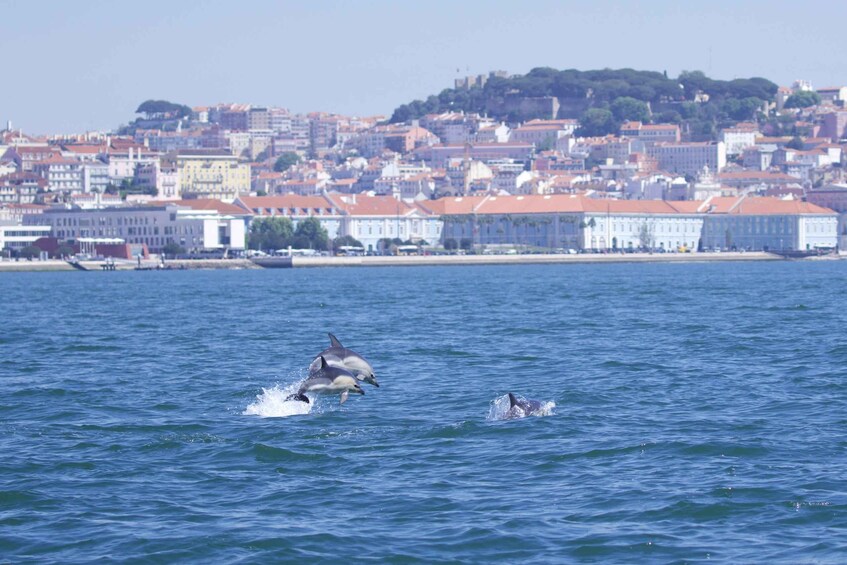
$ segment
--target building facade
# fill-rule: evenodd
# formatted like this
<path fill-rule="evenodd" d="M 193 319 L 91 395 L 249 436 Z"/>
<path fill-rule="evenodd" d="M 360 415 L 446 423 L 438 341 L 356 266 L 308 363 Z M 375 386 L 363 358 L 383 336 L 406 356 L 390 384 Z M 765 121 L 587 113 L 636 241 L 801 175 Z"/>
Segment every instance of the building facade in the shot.
<path fill-rule="evenodd" d="M 726 145 L 722 142 L 663 143 L 659 142 L 647 147 L 648 155 L 657 159 L 660 169 L 674 173 L 695 175 L 706 167 L 713 172 L 720 172 L 726 165 Z"/>
<path fill-rule="evenodd" d="M 740 249 L 756 251 L 804 251 L 836 248 L 838 243 L 838 214 L 832 210 L 805 202 L 762 197 L 741 197 L 737 198 L 716 198 L 704 203 L 703 247 L 707 248 Z"/>
<path fill-rule="evenodd" d="M 24 217 L 24 224 L 49 226 L 52 230 L 52 235 L 60 241 L 72 242 L 85 238 L 92 240 L 121 240 L 130 244 L 145 244 L 152 252 L 160 252 L 168 243 L 177 243 L 191 253 L 207 250 L 244 249 L 245 239 L 245 223 L 243 218 L 219 213 L 215 210 L 197 210 L 187 207 L 170 204 L 140 207 L 108 208 L 92 210 L 60 208 L 45 209 L 41 214 Z"/>
<path fill-rule="evenodd" d="M 241 194 L 246 194 L 250 192 L 250 165 L 240 163 L 237 158 L 227 152 L 226 151 L 191 151 L 181 152 L 177 155 L 176 162 L 180 186 L 180 193 L 183 198 L 206 198 L 217 199 L 227 202 L 232 202 Z"/>
<path fill-rule="evenodd" d="M 404 241 L 426 241 L 431 244 L 437 242 L 441 235 L 441 219 L 419 205 L 388 196 L 374 196 L 362 194 L 348 195 L 334 193 L 317 196 L 304 196 L 292 194 L 261 197 L 241 197 L 235 202 L 255 217 L 287 216 L 296 227 L 299 222 L 311 217 L 316 218 L 326 230 L 330 240 L 346 235 L 359 240 L 367 251 L 380 251 L 380 240 L 398 238 Z"/>
<path fill-rule="evenodd" d="M 835 247 L 838 239 L 838 213 L 809 203 L 769 197 L 716 197 L 701 201 L 627 200 L 594 199 L 579 195 L 530 195 L 520 196 L 452 197 L 424 203 L 431 212 L 440 216 L 444 223 L 442 239 L 464 240 L 474 246 L 526 246 L 550 249 L 561 248 L 624 252 L 645 249 L 664 251 L 695 251 L 699 249 L 804 250 Z"/>

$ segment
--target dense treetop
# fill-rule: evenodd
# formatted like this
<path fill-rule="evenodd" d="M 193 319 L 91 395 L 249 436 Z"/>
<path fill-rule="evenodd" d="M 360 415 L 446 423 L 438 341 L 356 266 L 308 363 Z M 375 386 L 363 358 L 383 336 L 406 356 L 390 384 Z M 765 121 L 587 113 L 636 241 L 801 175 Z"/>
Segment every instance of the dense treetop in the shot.
<path fill-rule="evenodd" d="M 275 162 L 273 168 L 275 172 L 283 172 L 287 171 L 290 167 L 300 162 L 300 158 L 298 154 L 293 152 L 286 152 L 281 154 Z"/>
<path fill-rule="evenodd" d="M 509 114 L 498 114 L 497 109 L 503 107 L 503 101 L 512 98 L 540 97 L 549 96 L 565 99 L 586 101 L 589 108 L 610 110 L 614 116 L 613 122 L 644 116 L 644 109 L 638 102 L 657 106 L 664 104 L 675 106 L 664 117 L 670 121 L 695 120 L 711 122 L 722 119 L 752 119 L 763 102 L 772 101 L 778 88 L 776 84 L 766 79 L 758 77 L 725 81 L 710 78 L 700 71 L 684 71 L 676 78 L 669 78 L 666 73 L 628 69 L 609 69 L 582 71 L 573 69 L 559 70 L 548 67 L 538 67 L 523 75 L 516 75 L 509 78 L 495 77 L 489 78 L 483 87 L 445 89 L 440 94 L 399 106 L 394 112 L 390 121 L 396 123 L 418 118 L 426 114 L 453 111 L 487 113 L 498 120 L 519 121 L 538 116 Z M 696 101 L 714 107 L 703 115 L 700 109 L 682 109 L 686 102 Z"/>
<path fill-rule="evenodd" d="M 163 100 L 148 100 L 139 105 L 135 113 L 143 113 L 149 116 L 156 115 L 170 115 L 174 117 L 186 117 L 191 115 L 192 111 L 190 107 Z"/>
<path fill-rule="evenodd" d="M 800 91 L 788 97 L 785 103 L 785 108 L 804 108 L 819 104 L 821 101 L 820 95 L 813 91 Z"/>

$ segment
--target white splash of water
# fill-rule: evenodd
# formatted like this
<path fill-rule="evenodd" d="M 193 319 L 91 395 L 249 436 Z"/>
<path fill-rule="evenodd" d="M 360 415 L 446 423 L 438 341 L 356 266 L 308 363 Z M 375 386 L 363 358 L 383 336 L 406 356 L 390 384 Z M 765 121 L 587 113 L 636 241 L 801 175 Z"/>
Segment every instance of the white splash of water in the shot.
<path fill-rule="evenodd" d="M 243 415 L 253 415 L 265 418 L 285 417 L 309 414 L 314 406 L 314 398 L 309 404 L 298 400 L 286 400 L 290 396 L 296 393 L 301 383 L 296 382 L 281 388 L 278 384 L 271 388 L 263 388 L 263 392 L 256 396 L 256 401 L 245 408 Z"/>
<path fill-rule="evenodd" d="M 511 409 L 508 393 L 491 401 L 487 420 L 491 421 L 496 420 L 518 419 L 530 416 L 549 416 L 554 414 L 555 402 L 551 401 L 542 401 L 538 409 L 527 412 L 517 406 Z M 516 395 L 519 400 L 527 400 L 524 396 Z"/>

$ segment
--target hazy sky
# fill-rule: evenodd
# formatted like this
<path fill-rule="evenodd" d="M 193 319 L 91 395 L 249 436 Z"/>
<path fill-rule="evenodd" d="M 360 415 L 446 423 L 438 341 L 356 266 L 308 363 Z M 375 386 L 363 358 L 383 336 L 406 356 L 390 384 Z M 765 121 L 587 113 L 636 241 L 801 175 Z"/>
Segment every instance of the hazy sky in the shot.
<path fill-rule="evenodd" d="M 134 118 L 136 106 L 147 98 L 164 99 L 192 106 L 236 102 L 281 106 L 296 112 L 327 111 L 353 115 L 390 114 L 397 105 L 451 87 L 456 76 L 498 69 L 521 74 L 537 66 L 583 69 L 628 67 L 677 74 L 682 70 L 701 70 L 716 78 L 763 76 L 786 86 L 799 77 L 811 80 L 814 86 L 847 85 L 847 32 L 847 2 L 786 0 L 689 2 L 677 0 L 608 1 L 437 1 L 265 1 L 243 0 L 191 2 L 186 0 L 96 1 L 0 0 L 0 48 L 4 57 L 0 75 L 0 119 L 32 133 L 61 133 L 113 128 Z"/>

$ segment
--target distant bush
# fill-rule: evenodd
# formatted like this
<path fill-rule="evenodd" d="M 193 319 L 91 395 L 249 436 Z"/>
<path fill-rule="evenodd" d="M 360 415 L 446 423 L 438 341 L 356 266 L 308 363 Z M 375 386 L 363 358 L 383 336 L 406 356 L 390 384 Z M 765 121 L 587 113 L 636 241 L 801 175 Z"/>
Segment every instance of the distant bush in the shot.
<path fill-rule="evenodd" d="M 816 92 L 810 91 L 802 91 L 791 95 L 787 99 L 784 105 L 785 108 L 804 108 L 820 104 L 821 100 L 820 96 Z"/>
<path fill-rule="evenodd" d="M 33 245 L 29 245 L 20 249 L 19 254 L 20 257 L 28 259 L 39 257 L 42 251 L 39 247 Z"/>

